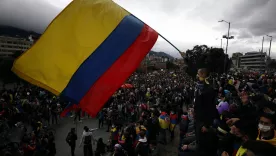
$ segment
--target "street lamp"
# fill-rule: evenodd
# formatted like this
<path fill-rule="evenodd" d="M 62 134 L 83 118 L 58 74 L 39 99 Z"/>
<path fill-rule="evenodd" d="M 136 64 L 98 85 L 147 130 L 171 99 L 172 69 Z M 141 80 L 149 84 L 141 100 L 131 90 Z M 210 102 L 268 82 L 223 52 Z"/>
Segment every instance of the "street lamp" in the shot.
<path fill-rule="evenodd" d="M 227 39 L 226 50 L 226 55 L 228 51 L 228 41 L 229 39 L 233 39 L 235 37 L 231 36 L 231 38 L 229 35 L 230 31 L 230 27 L 231 23 L 224 20 L 221 20 L 217 22 L 224 22 L 228 24 L 228 31 L 227 36 L 224 36 L 222 37 Z M 227 70 L 225 69 L 226 67 L 226 58 L 225 56 L 224 70 L 225 71 Z"/>
<path fill-rule="evenodd" d="M 269 56 L 270 58 L 271 49 L 271 45 L 273 37 L 274 36 L 265 35 L 269 37 L 270 37 L 270 41 L 269 52 Z"/>
<path fill-rule="evenodd" d="M 233 39 L 234 37 L 233 36 L 229 36 L 231 23 L 224 20 L 221 20 L 217 22 L 224 22 L 228 24 L 228 31 L 227 36 L 224 36 L 222 37 L 227 39 L 226 50 L 226 55 L 228 51 L 228 41 L 229 39 Z"/>

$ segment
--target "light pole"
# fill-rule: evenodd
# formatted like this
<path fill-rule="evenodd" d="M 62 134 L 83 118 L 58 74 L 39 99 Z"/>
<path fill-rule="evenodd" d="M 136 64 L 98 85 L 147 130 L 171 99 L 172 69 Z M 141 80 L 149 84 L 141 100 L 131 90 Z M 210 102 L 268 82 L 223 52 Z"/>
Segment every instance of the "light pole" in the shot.
<path fill-rule="evenodd" d="M 228 40 L 233 38 L 233 36 L 230 37 L 229 34 L 230 36 L 230 31 L 231 23 L 224 20 L 221 20 L 217 22 L 224 22 L 228 24 L 228 32 L 226 37 L 223 37 L 227 39 L 226 48 L 226 55 L 228 51 Z"/>
<path fill-rule="evenodd" d="M 226 48 L 225 52 L 226 51 L 224 66 L 224 73 L 226 70 L 226 60 L 227 62 L 226 58 L 228 57 L 226 57 L 228 50 L 228 41 L 229 39 L 233 39 L 235 37 L 231 36 L 228 35 L 230 35 L 230 31 L 231 23 L 224 20 L 221 20 L 217 22 L 224 22 L 228 24 L 228 31 L 227 36 L 224 36 L 222 37 L 227 39 Z"/>
<path fill-rule="evenodd" d="M 271 45 L 273 37 L 268 35 L 266 36 L 270 37 L 270 41 L 269 52 L 269 56 L 270 58 L 271 49 Z"/>
<path fill-rule="evenodd" d="M 263 35 L 262 44 L 262 48 L 261 52 L 263 53 L 263 47 L 264 41 L 264 37 Z"/>

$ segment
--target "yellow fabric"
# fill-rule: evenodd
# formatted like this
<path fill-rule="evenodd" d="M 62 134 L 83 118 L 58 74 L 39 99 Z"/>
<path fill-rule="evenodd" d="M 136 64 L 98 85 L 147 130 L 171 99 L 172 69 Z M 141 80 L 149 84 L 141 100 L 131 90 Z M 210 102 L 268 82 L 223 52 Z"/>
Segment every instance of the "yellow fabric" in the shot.
<path fill-rule="evenodd" d="M 159 118 L 159 122 L 160 128 L 164 129 L 168 129 L 170 124 L 170 122 L 168 121 L 162 120 L 164 119 Z"/>
<path fill-rule="evenodd" d="M 228 132 L 219 127 L 218 126 L 217 130 L 222 133 L 225 134 L 229 133 Z"/>
<path fill-rule="evenodd" d="M 256 140 L 258 140 L 266 142 L 271 144 L 276 147 L 276 130 L 274 130 L 274 138 L 269 140 L 259 139 L 260 137 L 260 130 L 258 136 Z"/>
<path fill-rule="evenodd" d="M 140 130 L 144 130 L 147 131 L 147 129 L 142 125 L 140 126 L 136 126 L 135 130 L 136 128 L 136 134 L 139 134 L 140 132 Z"/>
<path fill-rule="evenodd" d="M 200 82 L 201 81 L 204 81 L 206 79 L 202 77 L 199 77 Z"/>
<path fill-rule="evenodd" d="M 176 125 L 174 124 L 170 124 L 169 129 L 170 127 L 170 131 L 174 131 Z"/>
<path fill-rule="evenodd" d="M 115 128 L 111 128 L 111 132 L 116 132 L 117 130 L 116 126 Z"/>
<path fill-rule="evenodd" d="M 67 85 L 73 75 L 79 67 L 111 33 L 122 20 L 126 16 L 130 14 L 111 0 L 74 0 L 55 18 L 37 42 L 26 52 L 17 59 L 14 63 L 12 70 L 14 72 L 23 79 L 50 91 L 57 95 L 60 94 Z"/>
<path fill-rule="evenodd" d="M 39 120 L 38 122 L 36 123 L 40 125 L 37 127 L 37 131 L 38 130 L 42 129 L 43 125 Z"/>
<path fill-rule="evenodd" d="M 238 150 L 236 154 L 236 156 L 243 156 L 247 151 L 247 149 L 243 148 L 242 149 L 242 145 Z"/>
<path fill-rule="evenodd" d="M 227 82 L 231 85 L 235 84 L 234 83 L 232 79 L 231 79 Z"/>
<path fill-rule="evenodd" d="M 124 141 L 126 140 L 124 139 L 126 139 L 124 135 L 122 135 L 121 140 Z"/>
<path fill-rule="evenodd" d="M 13 95 L 11 94 L 9 94 L 10 98 L 10 101 L 12 104 L 13 100 Z"/>

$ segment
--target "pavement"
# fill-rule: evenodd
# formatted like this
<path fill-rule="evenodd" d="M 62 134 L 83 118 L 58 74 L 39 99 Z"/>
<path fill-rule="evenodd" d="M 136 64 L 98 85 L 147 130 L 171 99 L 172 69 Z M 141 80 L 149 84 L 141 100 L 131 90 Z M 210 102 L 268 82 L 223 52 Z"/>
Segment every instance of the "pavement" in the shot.
<path fill-rule="evenodd" d="M 70 149 L 69 145 L 65 141 L 68 134 L 71 128 L 76 128 L 78 137 L 77 144 L 75 152 L 75 156 L 83 156 L 83 147 L 79 148 L 80 139 L 83 131 L 83 126 L 87 126 L 90 128 L 96 128 L 98 127 L 98 123 L 97 119 L 90 119 L 92 118 L 87 119 L 87 117 L 80 122 L 76 122 L 78 123 L 76 124 L 73 123 L 73 118 L 69 117 L 59 119 L 59 123 L 55 125 L 50 126 L 56 129 L 55 140 L 57 153 L 56 156 L 70 156 Z M 176 156 L 177 154 L 177 149 L 179 142 L 179 130 L 178 125 L 175 130 L 175 139 L 171 142 L 169 136 L 169 132 L 167 132 L 167 137 L 168 143 L 169 144 L 165 145 L 158 144 L 158 150 L 160 154 L 158 155 L 163 156 Z M 103 138 L 104 143 L 107 143 L 108 138 L 110 133 L 106 132 L 107 128 L 107 125 L 104 125 L 104 128 L 99 129 L 93 132 L 96 139 L 101 138 Z M 94 152 L 96 148 L 96 143 L 95 145 L 92 145 L 93 149 Z"/>
<path fill-rule="evenodd" d="M 84 126 L 88 126 L 90 128 L 96 128 L 98 127 L 98 123 L 97 119 L 89 119 L 85 118 L 81 123 L 79 122 L 76 124 L 73 123 L 73 118 L 68 117 L 66 118 L 60 119 L 58 124 L 56 125 L 54 125 L 50 126 L 56 129 L 55 140 L 57 153 L 56 156 L 70 156 L 70 148 L 66 141 L 67 134 L 68 134 L 71 128 L 76 128 L 78 137 L 77 144 L 75 152 L 75 156 L 82 156 L 83 154 L 83 147 L 79 148 L 79 145 Z M 94 134 L 95 138 L 97 139 L 101 137 L 102 137 L 105 143 L 107 143 L 108 138 L 109 134 L 110 133 L 106 132 L 107 127 L 108 126 L 104 125 L 105 127 L 95 131 Z M 96 145 L 92 145 L 93 149 L 94 152 L 96 148 Z"/>

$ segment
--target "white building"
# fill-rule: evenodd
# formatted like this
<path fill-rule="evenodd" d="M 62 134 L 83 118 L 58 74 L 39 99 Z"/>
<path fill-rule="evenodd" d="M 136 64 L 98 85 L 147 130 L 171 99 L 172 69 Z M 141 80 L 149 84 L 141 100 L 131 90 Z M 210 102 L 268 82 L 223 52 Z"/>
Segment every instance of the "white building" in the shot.
<path fill-rule="evenodd" d="M 0 36 L 0 57 L 7 57 L 12 56 L 15 52 L 19 52 L 17 51 L 23 52 L 29 49 L 33 43 L 32 37 L 30 35 L 29 39 L 13 37 Z"/>
<path fill-rule="evenodd" d="M 240 59 L 240 67 L 244 69 L 248 69 L 252 70 L 261 71 L 265 70 L 266 66 L 266 53 L 260 52 L 249 52 L 245 53 L 245 55 L 239 57 Z"/>

